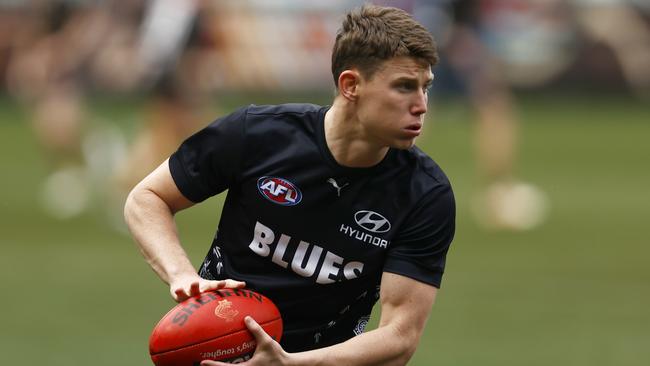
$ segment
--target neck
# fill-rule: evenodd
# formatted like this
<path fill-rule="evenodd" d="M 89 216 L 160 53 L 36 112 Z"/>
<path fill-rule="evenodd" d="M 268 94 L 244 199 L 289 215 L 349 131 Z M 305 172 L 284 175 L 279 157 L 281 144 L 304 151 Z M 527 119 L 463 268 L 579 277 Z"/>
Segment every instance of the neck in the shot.
<path fill-rule="evenodd" d="M 381 162 L 387 154 L 389 147 L 377 143 L 372 140 L 363 127 L 352 105 L 347 101 L 336 98 L 332 106 L 325 115 L 325 140 L 330 151 L 337 163 L 343 166 L 360 168 L 373 166 Z"/>

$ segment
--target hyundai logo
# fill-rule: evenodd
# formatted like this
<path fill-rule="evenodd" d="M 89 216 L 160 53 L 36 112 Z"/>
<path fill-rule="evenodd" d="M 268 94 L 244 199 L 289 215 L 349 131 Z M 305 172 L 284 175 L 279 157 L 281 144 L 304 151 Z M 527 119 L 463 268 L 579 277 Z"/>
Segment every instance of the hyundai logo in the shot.
<path fill-rule="evenodd" d="M 384 217 L 380 214 L 372 211 L 362 210 L 355 213 L 354 217 L 357 224 L 361 227 L 369 231 L 376 233 L 382 233 L 387 232 L 391 229 L 391 225 L 389 221 Z"/>

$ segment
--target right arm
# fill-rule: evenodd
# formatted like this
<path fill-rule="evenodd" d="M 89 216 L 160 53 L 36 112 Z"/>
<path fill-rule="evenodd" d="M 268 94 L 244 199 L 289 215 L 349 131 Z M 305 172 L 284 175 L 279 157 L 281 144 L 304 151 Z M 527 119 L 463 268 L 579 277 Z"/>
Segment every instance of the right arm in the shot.
<path fill-rule="evenodd" d="M 227 287 L 232 288 L 239 288 L 245 286 L 244 282 L 230 280 L 212 281 L 203 279 L 197 274 L 180 242 L 174 218 L 176 212 L 190 207 L 195 204 L 186 198 L 178 189 L 170 173 L 168 159 L 134 187 L 127 198 L 124 210 L 125 220 L 142 254 L 147 262 L 161 279 L 170 286 L 170 292 L 175 301 L 179 302 L 205 291 Z"/>

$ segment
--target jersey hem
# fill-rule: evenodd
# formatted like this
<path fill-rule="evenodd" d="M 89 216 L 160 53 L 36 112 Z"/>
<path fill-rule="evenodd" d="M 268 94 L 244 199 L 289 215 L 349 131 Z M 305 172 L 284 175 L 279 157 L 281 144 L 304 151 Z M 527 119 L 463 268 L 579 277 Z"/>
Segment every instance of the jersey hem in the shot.
<path fill-rule="evenodd" d="M 203 194 L 195 192 L 200 190 L 193 184 L 192 184 L 178 156 L 177 157 L 178 151 L 170 156 L 168 165 L 173 180 L 180 192 L 186 198 L 195 203 L 199 203 L 206 199 Z"/>
<path fill-rule="evenodd" d="M 400 275 L 431 285 L 437 288 L 440 288 L 442 279 L 443 271 L 437 271 L 433 272 L 424 269 L 420 266 L 411 262 L 395 258 L 389 258 L 384 266 L 383 271 Z"/>

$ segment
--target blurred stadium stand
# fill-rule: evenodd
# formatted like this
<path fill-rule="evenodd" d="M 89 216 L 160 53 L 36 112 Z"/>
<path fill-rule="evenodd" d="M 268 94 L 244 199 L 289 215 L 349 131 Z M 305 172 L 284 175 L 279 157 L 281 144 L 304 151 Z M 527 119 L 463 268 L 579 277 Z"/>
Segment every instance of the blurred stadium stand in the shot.
<path fill-rule="evenodd" d="M 119 93 L 142 92 L 156 84 L 180 83 L 187 92 L 244 91 L 329 91 L 332 87 L 329 69 L 329 55 L 340 17 L 345 9 L 360 5 L 362 1 L 237 0 L 205 1 L 139 0 L 121 1 L 101 0 L 33 1 L 1 0 L 0 8 L 0 87 L 11 94 L 23 97 L 34 94 L 56 79 L 69 78 L 82 83 L 82 89 Z M 513 86 L 526 89 L 568 87 L 583 84 L 598 88 L 622 88 L 629 86 L 646 91 L 650 84 L 650 39 L 648 23 L 650 7 L 644 0 L 565 0 L 543 1 L 501 0 L 464 1 L 440 0 L 429 1 L 401 0 L 374 2 L 404 8 L 430 28 L 441 44 L 445 44 L 455 13 L 474 11 L 482 41 L 502 63 L 504 75 Z M 453 84 L 438 83 L 437 88 L 451 88 Z"/>

